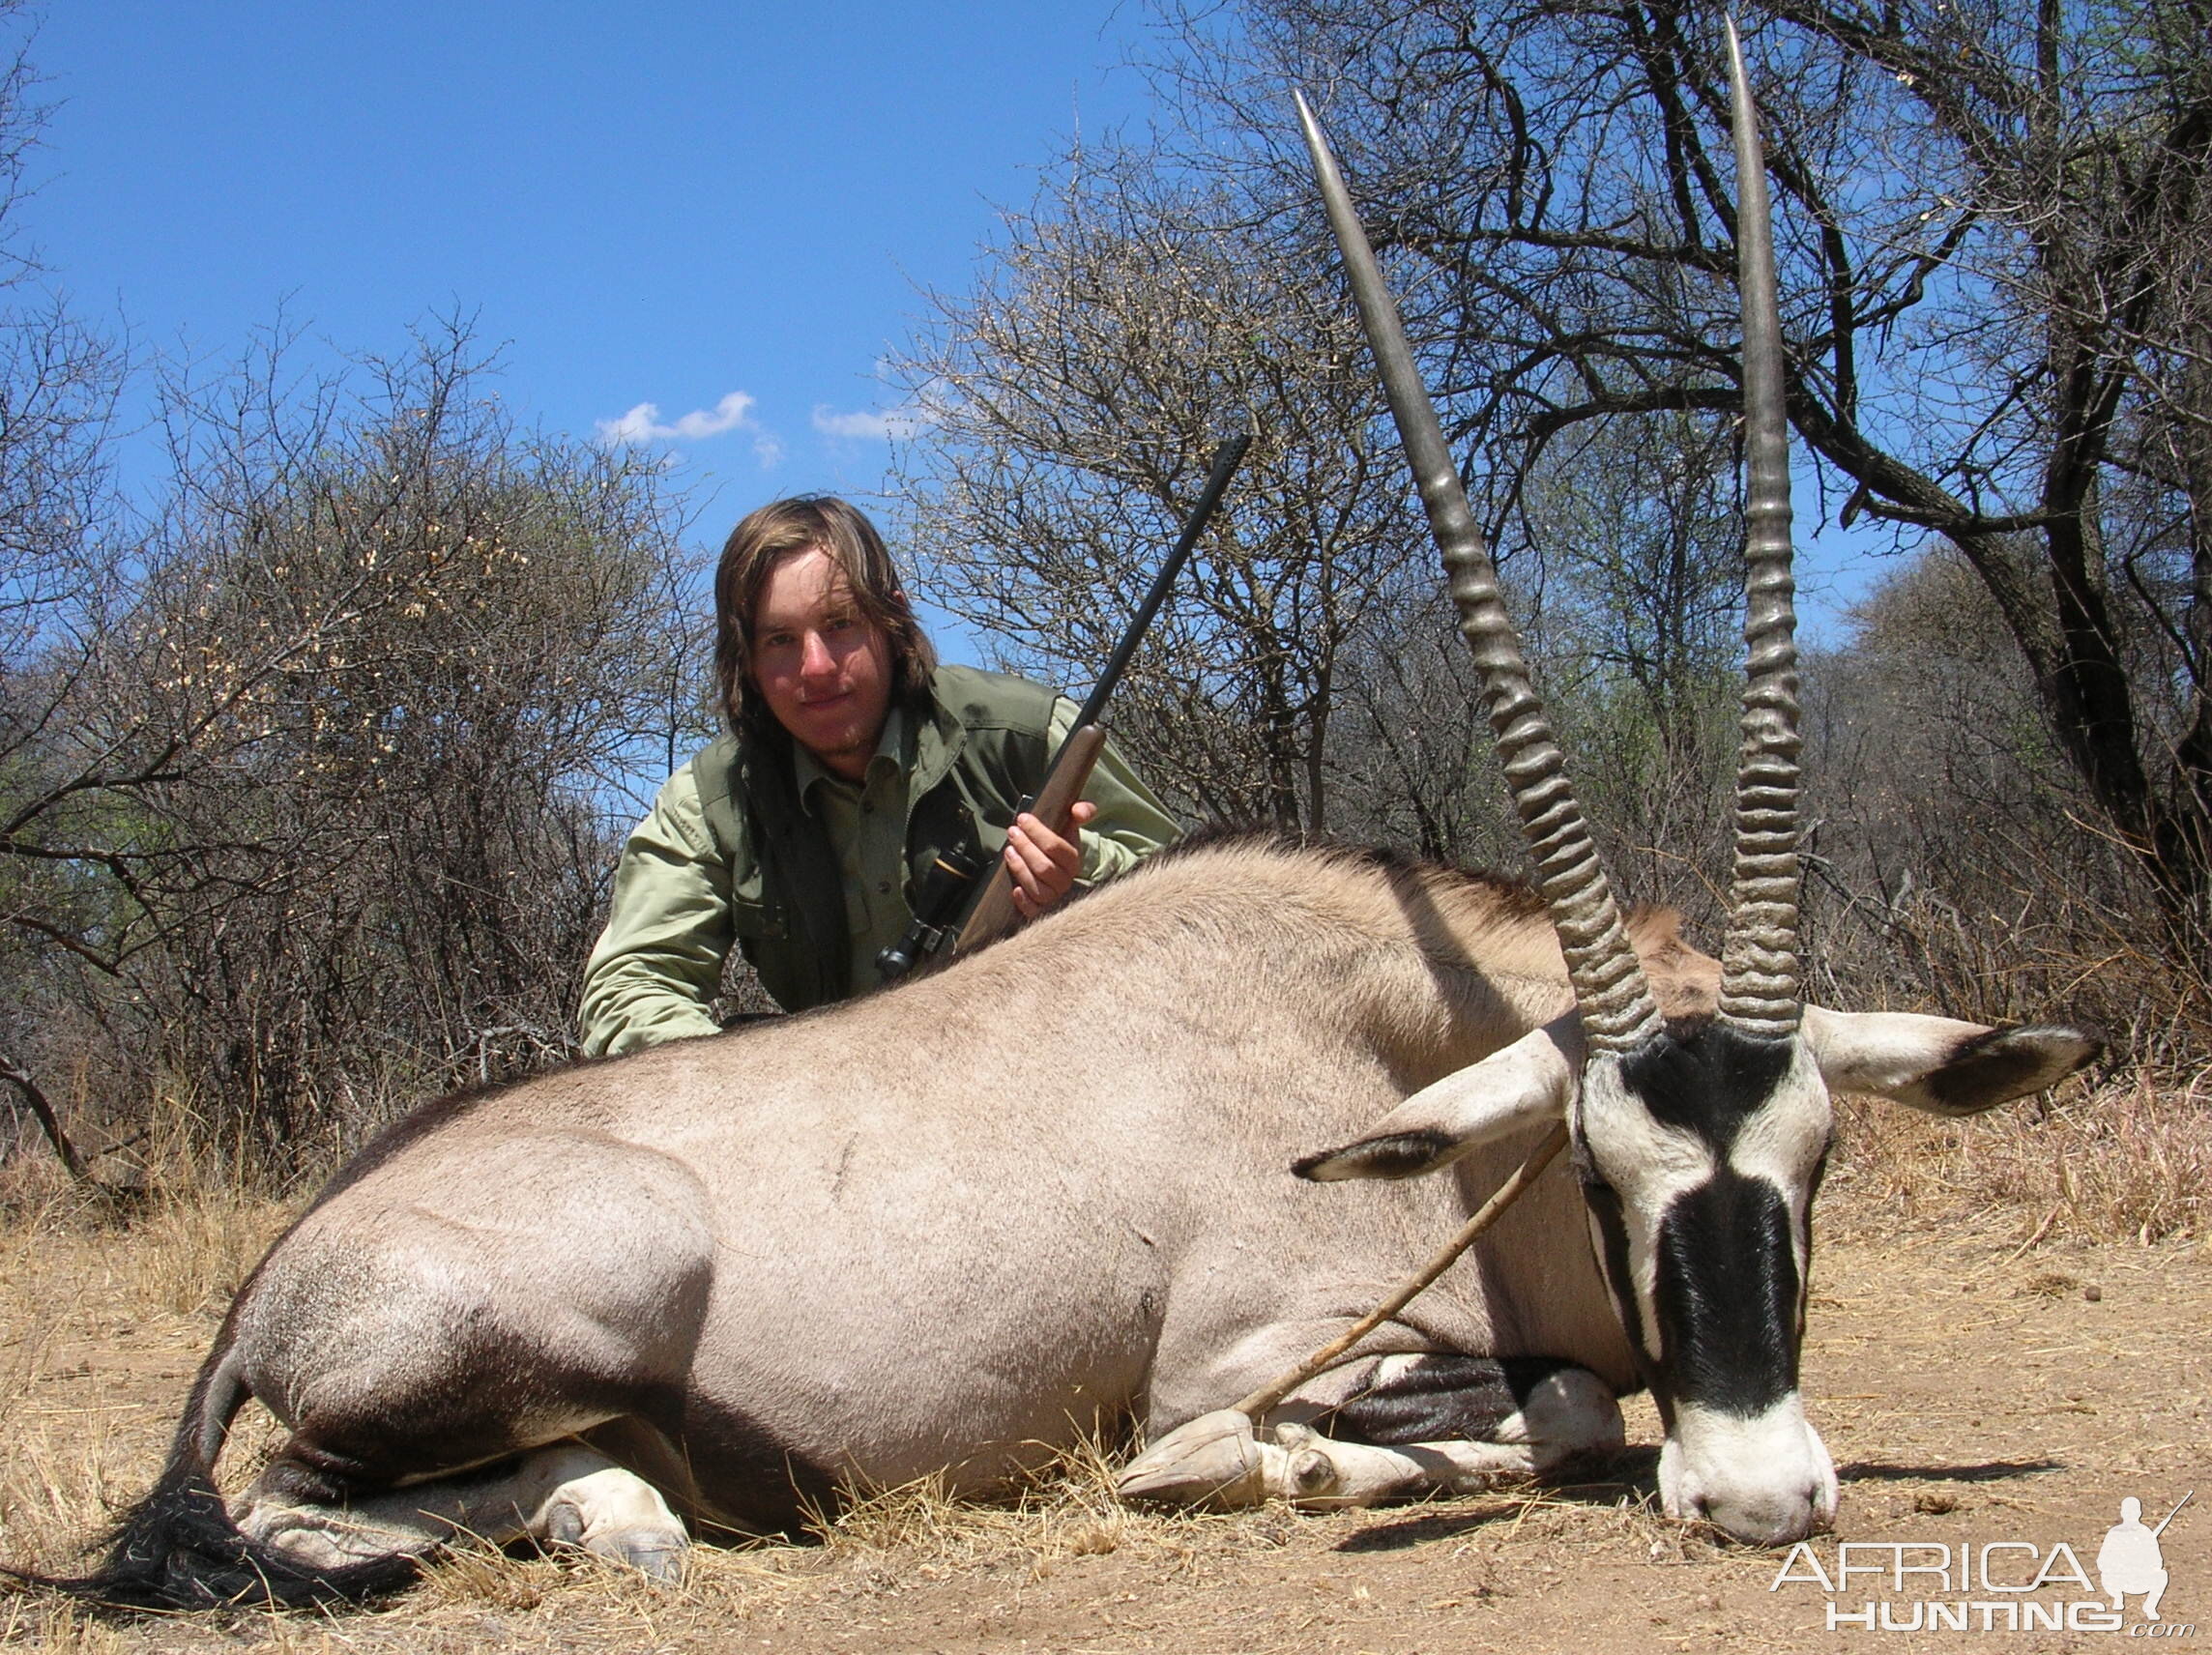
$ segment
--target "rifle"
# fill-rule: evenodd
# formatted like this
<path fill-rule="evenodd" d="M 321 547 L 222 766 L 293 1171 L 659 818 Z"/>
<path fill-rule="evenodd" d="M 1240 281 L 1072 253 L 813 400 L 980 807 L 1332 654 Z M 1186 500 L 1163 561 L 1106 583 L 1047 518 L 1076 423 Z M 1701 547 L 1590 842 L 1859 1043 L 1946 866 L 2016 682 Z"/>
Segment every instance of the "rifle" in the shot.
<path fill-rule="evenodd" d="M 1072 838 L 1071 811 L 1089 781 L 1107 736 L 1097 720 L 1105 705 L 1219 504 L 1252 439 L 1241 433 L 1220 442 L 1212 456 L 1209 474 L 1176 543 L 1048 766 L 1036 795 L 1024 797 L 1014 814 L 1030 813 L 1062 837 Z M 970 889 L 980 871 L 956 851 L 941 853 L 917 885 L 913 922 L 905 936 L 879 955 L 876 966 L 887 983 L 950 944 L 955 952 L 968 951 L 1015 929 L 1021 916 L 1013 902 L 1013 883 L 1003 857 L 979 888 Z"/>

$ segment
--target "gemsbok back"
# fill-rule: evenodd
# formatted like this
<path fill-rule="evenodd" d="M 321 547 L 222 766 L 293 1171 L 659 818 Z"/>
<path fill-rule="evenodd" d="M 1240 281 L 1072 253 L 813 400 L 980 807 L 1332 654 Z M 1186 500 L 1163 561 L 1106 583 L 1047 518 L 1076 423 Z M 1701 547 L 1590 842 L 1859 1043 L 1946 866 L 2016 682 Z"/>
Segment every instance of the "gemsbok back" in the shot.
<path fill-rule="evenodd" d="M 1737 61 L 1749 496 L 1750 669 L 1729 941 L 1718 963 L 1682 944 L 1671 914 L 1616 911 L 1499 599 L 1495 576 L 1347 195 L 1309 114 L 1305 131 L 1488 694 L 1493 726 L 1538 869 L 1537 890 L 1357 853 L 1226 840 L 1173 854 L 949 969 L 842 1007 L 444 1099 L 400 1122 L 338 1176 L 245 1282 L 194 1384 L 164 1470 L 76 1590 L 117 1605 L 180 1606 L 366 1594 L 412 1579 L 415 1558 L 458 1534 L 577 1545 L 658 1575 L 677 1569 L 690 1533 L 792 1530 L 846 1491 L 942 1473 L 951 1491 L 981 1491 L 1103 1426 L 1150 1437 L 1121 1486 L 1134 1498 L 1352 1504 L 1541 1470 L 1621 1440 L 1617 1394 L 1648 1385 L 1666 1425 L 1658 1476 L 1666 1510 L 1764 1545 L 1797 1539 L 1833 1517 L 1837 1480 L 1797 1389 L 1811 1218 L 1838 1088 L 1959 1116 L 2050 1086 L 2096 1054 L 2088 1033 L 1803 1006 L 1796 955 L 1796 714 L 1781 352 L 1761 166 Z M 1345 1331 L 1563 1120 L 1573 1148 L 1431 1290 L 1254 1423 L 1225 1406 Z M 228 1424 L 252 1398 L 290 1431 L 268 1467 L 226 1504 L 215 1477 Z"/>

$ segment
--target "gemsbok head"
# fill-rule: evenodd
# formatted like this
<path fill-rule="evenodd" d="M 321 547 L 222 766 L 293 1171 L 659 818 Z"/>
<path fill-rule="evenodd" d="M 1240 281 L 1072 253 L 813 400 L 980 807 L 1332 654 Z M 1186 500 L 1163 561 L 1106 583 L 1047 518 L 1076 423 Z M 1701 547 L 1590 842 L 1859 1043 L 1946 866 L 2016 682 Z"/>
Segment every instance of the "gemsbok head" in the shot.
<path fill-rule="evenodd" d="M 1762 153 L 1733 24 L 1729 31 L 1736 165 L 1747 502 L 1748 673 L 1734 809 L 1733 875 L 1717 1015 L 1685 1024 L 1663 1019 L 1632 947 L 1503 605 L 1497 576 L 1382 276 L 1324 137 L 1302 98 L 1298 107 L 1322 192 L 1444 565 L 1461 627 L 1478 659 L 1495 740 L 1572 978 L 1579 1010 L 1414 1095 L 1356 1143 L 1301 1160 L 1296 1171 L 1315 1179 L 1403 1177 L 1438 1171 L 1478 1146 L 1547 1119 L 1566 1121 L 1597 1259 L 1666 1427 L 1658 1478 L 1666 1511 L 1760 1543 L 1796 1539 L 1834 1517 L 1837 1475 L 1798 1394 L 1812 1206 L 1831 1140 L 1831 1090 L 1870 1090 L 1942 1116 L 1967 1115 L 2064 1077 L 2097 1051 L 2095 1038 L 2068 1028 L 1990 1031 L 1931 1016 L 1836 1013 L 1803 1003 L 1798 945 L 1799 725 L 1783 352 Z"/>

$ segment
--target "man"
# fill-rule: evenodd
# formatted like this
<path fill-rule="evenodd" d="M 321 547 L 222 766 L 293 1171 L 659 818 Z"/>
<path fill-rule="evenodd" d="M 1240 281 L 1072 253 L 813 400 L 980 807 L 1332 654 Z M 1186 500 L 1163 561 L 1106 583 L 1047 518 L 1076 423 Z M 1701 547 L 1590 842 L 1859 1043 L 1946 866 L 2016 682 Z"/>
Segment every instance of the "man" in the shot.
<path fill-rule="evenodd" d="M 778 1004 L 800 1011 L 878 986 L 877 954 L 907 932 L 914 883 L 942 851 L 965 849 L 978 867 L 1003 855 L 1022 915 L 1033 918 L 1082 883 L 1111 879 L 1177 835 L 1174 823 L 1109 743 L 1076 810 L 1073 843 L 1013 807 L 1040 786 L 1046 762 L 1077 713 L 1073 703 L 1023 679 L 936 663 L 874 526 L 842 500 L 814 496 L 774 503 L 749 514 L 729 537 L 716 573 L 716 682 L 731 732 L 675 772 L 628 841 L 618 868 L 609 921 L 587 965 L 580 1014 L 585 1050 L 597 1056 L 716 1031 L 711 1009 L 731 946 L 740 947 Z"/>

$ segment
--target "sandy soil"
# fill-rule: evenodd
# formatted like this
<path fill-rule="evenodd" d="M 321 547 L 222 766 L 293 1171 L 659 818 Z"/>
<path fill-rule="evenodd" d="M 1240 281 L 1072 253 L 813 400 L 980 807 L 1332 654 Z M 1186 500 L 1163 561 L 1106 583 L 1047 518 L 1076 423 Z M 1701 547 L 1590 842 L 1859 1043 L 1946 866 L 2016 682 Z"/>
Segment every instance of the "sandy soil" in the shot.
<path fill-rule="evenodd" d="M 2122 1631 L 1982 1629 L 1895 1632 L 1827 1624 L 1827 1605 L 1910 1619 L 1929 1596 L 1945 1603 L 2022 1601 L 1992 1590 L 1949 1591 L 1863 1574 L 1830 1600 L 1802 1557 L 1719 1545 L 1651 1513 L 1656 1420 L 1641 1402 L 1630 1410 L 1635 1449 L 1580 1484 L 1372 1512 L 1305 1517 L 1279 1508 L 1205 1521 L 1125 1516 L 1076 1494 L 1035 1512 L 968 1514 L 924 1502 L 815 1547 L 701 1553 L 683 1586 L 655 1589 L 583 1561 L 464 1558 L 438 1568 L 421 1590 L 375 1612 L 92 1623 L 40 1596 L 0 1597 L 0 1640 L 29 1647 L 129 1651 L 224 1649 L 961 1651 L 1430 1652 L 1836 1648 L 2059 1650 L 2094 1648 L 2153 1630 L 2129 1598 Z M 1811 1554 L 1832 1576 L 1838 1542 L 2033 1547 L 1994 1554 L 2003 1582 L 2034 1571 L 2063 1541 L 2089 1573 L 2123 1496 L 2138 1496 L 2151 1522 L 2197 1490 L 2162 1539 L 2170 1580 L 2158 1631 L 2212 1650 L 2212 1252 L 2203 1247 L 2033 1245 L 2017 1214 L 1897 1234 L 1883 1216 L 1840 1191 L 1823 1208 L 1806 1388 L 1846 1485 L 1838 1530 Z M 105 1499 L 130 1498 L 149 1478 L 214 1319 L 210 1307 L 178 1315 L 132 1299 L 115 1235 L 61 1235 L 0 1259 L 0 1555 L 60 1567 Z M 2027 1596 L 2044 1606 L 2092 1597 L 2068 1581 Z"/>

